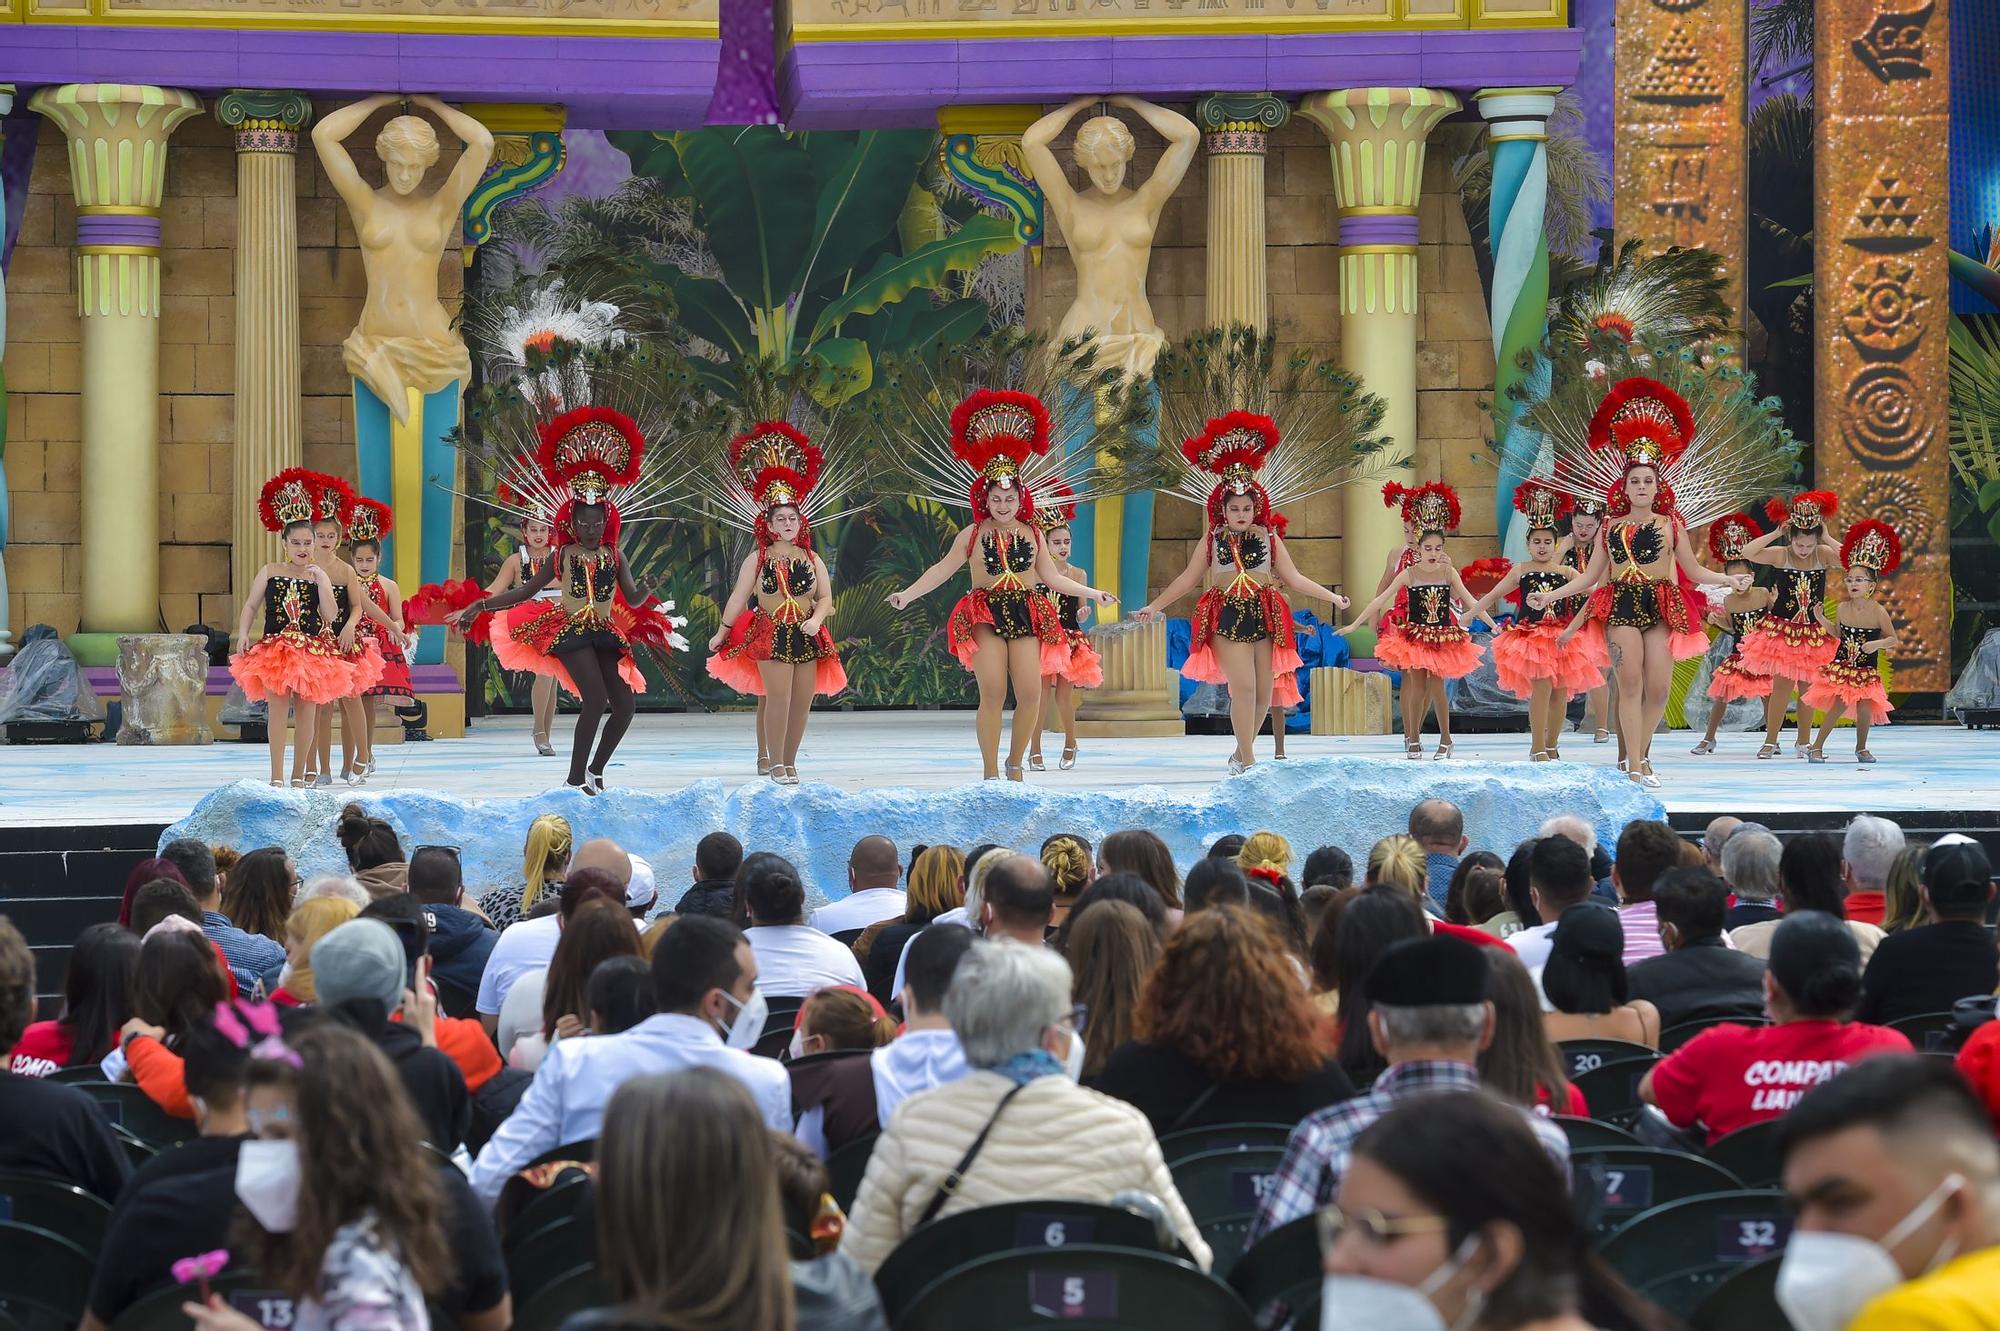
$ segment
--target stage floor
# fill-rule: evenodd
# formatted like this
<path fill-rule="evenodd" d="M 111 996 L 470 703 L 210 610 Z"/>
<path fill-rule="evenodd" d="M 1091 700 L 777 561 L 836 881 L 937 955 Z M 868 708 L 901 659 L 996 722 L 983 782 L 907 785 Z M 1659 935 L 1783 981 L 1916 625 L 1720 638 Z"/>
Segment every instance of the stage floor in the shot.
<path fill-rule="evenodd" d="M 1655 742 L 1655 765 L 1664 782 L 1657 794 L 1671 812 L 1815 812 L 2000 809 L 2000 732 L 1971 732 L 1957 725 L 1879 727 L 1870 738 L 1879 765 L 1854 765 L 1852 731 L 1842 731 L 1828 743 L 1830 763 L 1813 767 L 1789 756 L 1756 762 L 1757 735 L 1724 735 L 1719 754 L 1697 758 L 1687 752 L 1698 736 L 1686 731 L 1662 733 Z M 262 779 L 267 769 L 263 746 L 222 743 L 184 748 L 0 746 L 0 827 L 170 823 L 183 817 L 205 794 L 241 778 Z M 978 772 L 970 712 L 879 712 L 816 714 L 798 763 L 804 780 L 850 790 L 895 787 L 935 790 L 969 783 Z M 562 757 L 538 757 L 531 748 L 527 717 L 481 719 L 467 738 L 379 748 L 380 770 L 361 790 L 374 793 L 424 790 L 471 800 L 527 797 L 560 785 L 566 770 L 568 718 L 557 722 Z M 609 772 L 612 786 L 668 793 L 702 780 L 719 780 L 729 790 L 755 782 L 752 717 L 738 714 L 640 717 Z M 1030 774 L 1031 783 L 1054 790 L 1087 791 L 1152 786 L 1194 798 L 1223 780 L 1231 742 L 1224 736 L 1084 740 L 1079 766 L 1068 772 L 1053 770 L 1062 740 L 1053 734 L 1044 740 L 1050 771 Z M 1295 735 L 1288 738 L 1290 761 L 1320 757 L 1400 757 L 1401 736 L 1346 737 Z M 1523 734 L 1461 736 L 1451 766 L 1461 768 L 1525 758 Z M 1565 740 L 1566 760 L 1610 768 L 1614 746 L 1593 746 L 1587 734 Z"/>

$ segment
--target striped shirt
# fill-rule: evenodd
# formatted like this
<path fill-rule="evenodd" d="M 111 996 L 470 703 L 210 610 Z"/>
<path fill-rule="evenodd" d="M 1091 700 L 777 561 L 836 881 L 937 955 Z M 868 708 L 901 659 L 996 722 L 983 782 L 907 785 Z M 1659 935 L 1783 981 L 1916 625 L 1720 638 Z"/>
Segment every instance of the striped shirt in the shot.
<path fill-rule="evenodd" d="M 220 950 L 241 991 L 248 996 L 260 979 L 268 990 L 277 988 L 279 975 L 287 961 L 286 949 L 275 940 L 240 929 L 225 915 L 218 911 L 203 910 L 202 931 Z"/>

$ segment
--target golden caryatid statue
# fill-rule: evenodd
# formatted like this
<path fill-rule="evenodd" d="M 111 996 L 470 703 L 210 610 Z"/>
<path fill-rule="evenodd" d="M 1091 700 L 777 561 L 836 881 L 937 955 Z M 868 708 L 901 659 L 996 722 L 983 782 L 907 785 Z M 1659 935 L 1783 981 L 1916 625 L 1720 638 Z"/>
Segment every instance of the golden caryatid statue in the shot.
<path fill-rule="evenodd" d="M 1154 318 L 1145 289 L 1151 251 L 1164 205 L 1181 182 L 1197 151 L 1200 129 L 1187 117 L 1141 99 L 1122 95 L 1102 100 L 1133 112 L 1167 140 L 1167 148 L 1152 176 L 1134 188 L 1125 180 L 1136 149 L 1132 133 L 1120 119 L 1104 114 L 1085 121 L 1075 135 L 1073 155 L 1091 183 L 1082 193 L 1076 192 L 1049 146 L 1081 110 L 1100 101 L 1098 97 L 1080 97 L 1037 121 L 1021 137 L 1024 156 L 1050 211 L 1059 224 L 1075 264 L 1077 295 L 1057 328 L 1061 338 L 1094 332 L 1100 366 L 1118 366 L 1136 378 L 1148 374 L 1167 337 Z"/>
<path fill-rule="evenodd" d="M 413 96 L 408 102 L 432 112 L 463 141 L 464 149 L 444 186 L 428 194 L 418 193 L 427 172 L 439 157 L 439 139 L 430 122 L 409 113 L 390 118 L 376 138 L 376 148 L 385 170 L 387 187 L 377 190 L 365 182 L 343 143 L 377 110 L 401 99 L 395 94 L 377 94 L 327 114 L 311 131 L 316 151 L 334 187 L 349 208 L 363 257 L 368 289 L 359 322 L 342 345 L 345 368 L 376 395 L 400 423 L 410 417 L 410 388 L 423 396 L 470 377 L 469 355 L 438 295 L 438 275 L 445 251 L 458 247 L 463 207 L 493 157 L 494 137 L 480 122 L 430 96 Z"/>

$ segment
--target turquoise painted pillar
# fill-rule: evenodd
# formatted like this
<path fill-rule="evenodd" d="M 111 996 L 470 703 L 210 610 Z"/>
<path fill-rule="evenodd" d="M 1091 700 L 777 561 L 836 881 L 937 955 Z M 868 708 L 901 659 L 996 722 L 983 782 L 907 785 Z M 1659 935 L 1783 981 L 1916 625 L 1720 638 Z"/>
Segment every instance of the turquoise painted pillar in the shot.
<path fill-rule="evenodd" d="M 9 503 L 4 461 L 4 452 L 7 427 L 7 410 L 4 368 L 0 368 L 0 661 L 5 659 L 12 653 L 8 585 L 4 559 L 9 527 Z M 6 338 L 5 268 L 0 268 L 0 362 L 4 362 Z M 14 98 L 14 85 L 0 83 L 0 118 L 11 112 Z M 0 188 L 0 257 L 4 257 L 4 242 L 7 226 L 5 190 Z M 4 138 L 4 128 L 0 128 L 0 138 Z"/>
<path fill-rule="evenodd" d="M 1490 313 L 1496 367 L 1493 400 L 1495 445 L 1502 459 L 1496 486 L 1496 525 L 1510 558 L 1521 558 L 1524 535 L 1512 530 L 1514 488 L 1534 470 L 1539 441 L 1519 437 L 1517 420 L 1521 407 L 1508 393 L 1533 372 L 1519 364 L 1523 353 L 1538 348 L 1545 330 L 1549 285 L 1549 254 L 1545 230 L 1547 183 L 1547 120 L 1553 113 L 1558 87 L 1486 88 L 1475 93 L 1475 104 L 1489 124 L 1489 235 L 1493 272 Z"/>
<path fill-rule="evenodd" d="M 445 441 L 459 422 L 461 384 L 457 380 L 427 395 L 410 388 L 411 408 L 405 421 L 397 421 L 387 406 L 369 387 L 357 378 L 353 381 L 359 480 L 362 494 L 390 504 L 399 518 L 396 530 L 383 542 L 382 563 L 407 594 L 423 583 L 443 583 L 449 576 L 452 552 L 456 451 Z M 442 661 L 447 630 L 436 626 L 420 629 L 415 662 L 431 665 Z M 416 538 L 415 548 L 407 548 L 410 536 Z"/>

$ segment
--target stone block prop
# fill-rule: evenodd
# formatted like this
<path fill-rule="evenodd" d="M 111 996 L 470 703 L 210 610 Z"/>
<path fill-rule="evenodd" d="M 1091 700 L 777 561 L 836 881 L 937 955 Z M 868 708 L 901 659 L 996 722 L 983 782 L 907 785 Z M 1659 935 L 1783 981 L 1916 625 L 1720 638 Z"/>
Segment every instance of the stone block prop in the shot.
<path fill-rule="evenodd" d="M 1161 737 L 1182 735 L 1186 730 L 1179 710 L 1177 676 L 1168 666 L 1165 621 L 1142 622 L 1123 620 L 1090 630 L 1091 641 L 1103 658 L 1104 683 L 1098 688 L 1084 691 L 1078 707 L 1078 737 Z"/>
<path fill-rule="evenodd" d="M 1388 734 L 1394 729 L 1393 694 L 1387 674 L 1357 671 L 1339 667 L 1319 667 L 1310 672 L 1311 733 L 1319 735 Z"/>
<path fill-rule="evenodd" d="M 116 740 L 121 745 L 206 745 L 214 739 L 206 720 L 206 694 L 209 664 L 205 639 L 183 634 L 121 635 L 118 639 L 117 671 L 120 689 L 122 721 Z"/>

